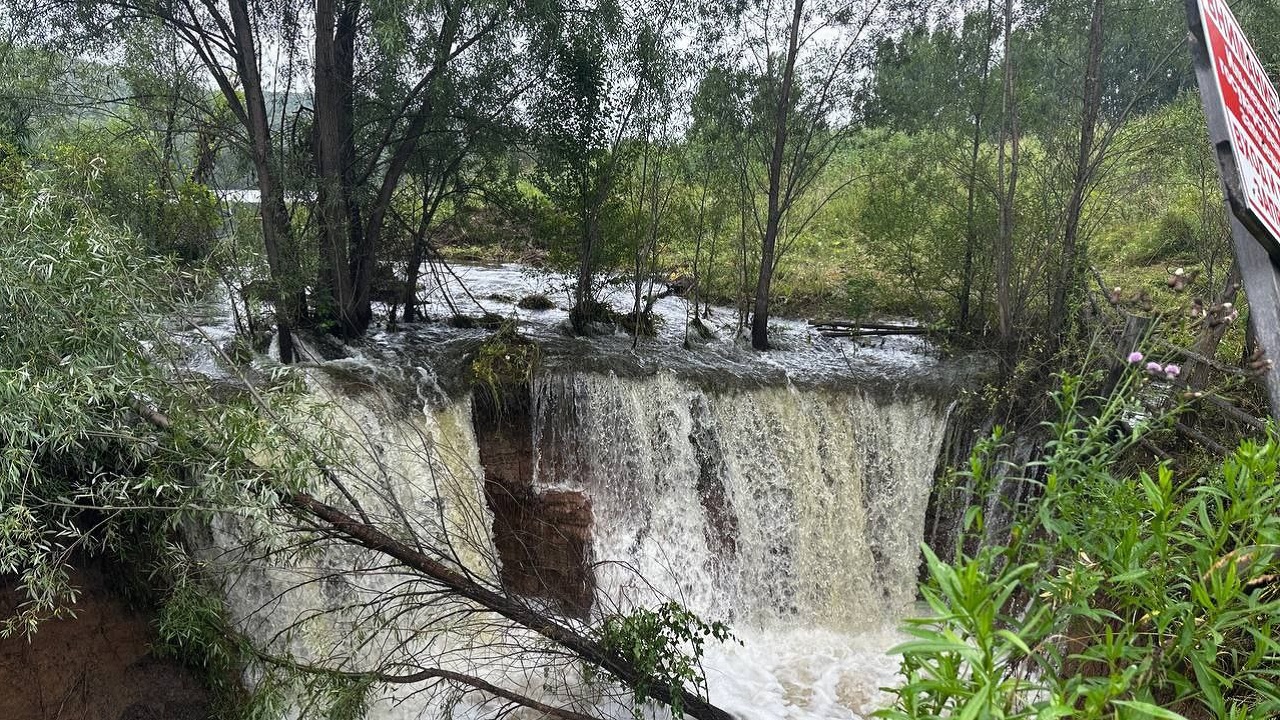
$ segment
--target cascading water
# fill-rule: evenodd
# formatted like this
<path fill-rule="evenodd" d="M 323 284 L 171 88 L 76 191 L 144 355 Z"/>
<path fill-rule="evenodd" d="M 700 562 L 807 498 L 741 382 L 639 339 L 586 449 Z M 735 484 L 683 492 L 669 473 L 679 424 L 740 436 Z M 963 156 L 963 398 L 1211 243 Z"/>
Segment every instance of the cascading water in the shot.
<path fill-rule="evenodd" d="M 578 584 L 586 600 L 561 606 L 592 619 L 671 597 L 708 619 L 726 620 L 742 643 L 709 644 L 704 661 L 712 701 L 748 720 L 862 718 L 886 700 L 878 689 L 894 682 L 898 662 L 884 652 L 902 639 L 892 628 L 915 599 L 919 544 L 947 413 L 945 395 L 971 371 L 967 360 L 938 359 L 910 337 L 897 346 L 861 347 L 814 337 L 802 323 L 784 322 L 779 336 L 788 349 L 762 354 L 742 350 L 726 335 L 701 347 L 685 347 L 678 336 L 681 299 L 666 298 L 657 307 L 674 336 L 655 338 L 650 349 L 632 350 L 629 337 L 568 339 L 557 331 L 561 310 L 512 316 L 543 349 L 543 370 L 532 380 L 521 442 L 486 434 L 484 414 L 459 389 L 460 371 L 485 332 L 427 325 L 376 335 L 358 351 L 359 359 L 318 363 L 307 373 L 313 399 L 330 407 L 326 431 L 341 435 L 349 490 L 374 522 L 400 537 L 459 547 L 442 560 L 524 593 L 511 581 L 493 483 L 559 513 L 580 497 L 587 518 L 569 530 L 584 533 L 593 581 Z M 261 561 L 259 542 L 229 553 L 263 531 L 252 514 L 213 526 L 209 560 L 225 569 L 225 592 L 233 620 L 270 649 L 355 670 L 398 658 L 459 670 L 558 705 L 594 693 L 570 667 L 513 666 L 508 655 L 530 639 L 457 622 L 456 605 L 426 603 L 429 589 L 413 577 L 388 571 L 384 559 L 334 542 L 309 553 Z M 478 692 L 456 704 L 397 685 L 372 704 L 370 720 L 492 716 L 495 708 Z M 501 313 L 516 295 L 530 291 L 524 272 L 474 270 L 468 285 Z M 603 718 L 627 716 L 626 705 L 604 697 L 577 709 Z M 560 561 L 582 547 L 569 541 L 554 549 Z M 375 600 L 391 590 L 402 594 L 392 605 Z M 563 567 L 545 577 L 571 577 L 575 568 Z M 566 598 L 532 592 L 536 603 Z M 330 491 L 329 500 L 345 506 L 350 499 Z"/>
<path fill-rule="evenodd" d="M 924 518 L 945 421 L 944 405 L 925 396 L 879 397 L 862 391 L 772 387 L 707 391 L 667 374 L 639 379 L 567 372 L 543 377 L 535 383 L 536 483 L 543 489 L 575 489 L 591 497 L 595 515 L 593 555 L 597 563 L 598 613 L 672 597 L 707 617 L 728 619 L 745 645 L 711 649 L 707 671 L 713 700 L 748 718 L 856 718 L 876 705 L 877 688 L 892 681 L 895 662 L 881 653 L 895 639 L 889 628 L 913 602 Z"/>

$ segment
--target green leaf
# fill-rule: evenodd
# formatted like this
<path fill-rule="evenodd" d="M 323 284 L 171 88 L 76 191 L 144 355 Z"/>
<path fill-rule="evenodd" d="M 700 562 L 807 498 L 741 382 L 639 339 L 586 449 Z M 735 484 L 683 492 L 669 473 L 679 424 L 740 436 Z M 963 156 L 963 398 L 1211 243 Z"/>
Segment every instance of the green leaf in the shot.
<path fill-rule="evenodd" d="M 1006 639 L 1021 651 L 1024 655 L 1029 656 L 1032 654 L 1030 649 L 1026 644 L 1021 637 L 1007 629 L 1001 629 L 997 631 L 997 635 Z"/>
<path fill-rule="evenodd" d="M 1113 704 L 1131 709 L 1161 720 L 1188 720 L 1185 716 L 1167 709 L 1146 702 L 1127 700 L 1112 700 Z"/>

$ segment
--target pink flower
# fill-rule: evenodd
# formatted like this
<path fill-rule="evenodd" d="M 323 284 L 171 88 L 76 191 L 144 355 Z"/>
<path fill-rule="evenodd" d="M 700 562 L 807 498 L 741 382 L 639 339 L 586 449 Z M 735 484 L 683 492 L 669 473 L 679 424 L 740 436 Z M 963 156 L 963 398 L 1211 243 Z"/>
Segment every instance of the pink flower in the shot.
<path fill-rule="evenodd" d="M 1132 364 L 1141 362 L 1144 358 L 1144 356 L 1141 352 L 1133 351 L 1127 357 L 1127 362 Z"/>
<path fill-rule="evenodd" d="M 1179 376 L 1181 370 L 1179 365 L 1174 364 L 1168 364 L 1163 369 L 1166 379 L 1173 380 Z"/>
<path fill-rule="evenodd" d="M 1149 373 L 1154 375 L 1161 374 L 1165 369 L 1158 363 L 1153 361 L 1146 364 L 1145 369 Z"/>

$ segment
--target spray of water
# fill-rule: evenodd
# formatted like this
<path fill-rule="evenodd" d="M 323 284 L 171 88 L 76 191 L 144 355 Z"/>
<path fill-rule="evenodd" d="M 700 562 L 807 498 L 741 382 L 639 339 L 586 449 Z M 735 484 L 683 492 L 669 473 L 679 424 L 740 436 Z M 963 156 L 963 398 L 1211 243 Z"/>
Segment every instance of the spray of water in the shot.
<path fill-rule="evenodd" d="M 537 490 L 571 490 L 587 494 L 593 506 L 592 555 L 596 576 L 595 617 L 672 597 L 705 617 L 728 621 L 743 643 L 709 647 L 705 663 L 712 700 L 744 718 L 860 718 L 884 700 L 877 689 L 893 682 L 896 663 L 883 652 L 898 639 L 890 628 L 914 600 L 920 542 L 933 471 L 945 424 L 945 403 L 919 395 L 784 386 L 710 389 L 666 373 L 634 379 L 599 373 L 563 372 L 539 376 L 532 387 L 533 481 Z M 364 480 L 353 484 L 369 512 L 407 536 L 465 539 L 456 561 L 481 573 L 497 573 L 487 539 L 482 477 L 469 402 L 411 412 L 389 407 L 387 394 L 374 388 L 355 394 L 317 372 L 313 390 L 330 401 L 343 431 L 364 447 L 351 455 Z M 335 549 L 334 555 L 296 558 L 286 565 L 254 566 L 247 556 L 236 556 L 226 591 L 235 618 L 257 638 L 270 638 L 302 617 L 315 616 L 289 635 L 289 651 L 301 656 L 374 662 L 380 654 L 430 649 L 446 663 L 544 698 L 563 698 L 576 693 L 574 674 L 484 669 L 495 656 L 446 649 L 464 638 L 420 632 L 428 618 L 408 612 L 378 626 L 379 638 L 356 632 L 363 601 L 390 588 L 403 589 L 406 577 L 376 570 L 376 560 Z M 441 718 L 446 709 L 401 687 L 375 704 L 370 718 Z M 238 525 L 216 527 L 213 546 L 234 547 Z M 369 570 L 342 580 L 327 579 L 335 570 L 355 565 Z M 455 716 L 479 715 L 484 709 L 473 703 L 450 707 Z M 606 703 L 596 714 L 618 714 L 620 707 Z"/>

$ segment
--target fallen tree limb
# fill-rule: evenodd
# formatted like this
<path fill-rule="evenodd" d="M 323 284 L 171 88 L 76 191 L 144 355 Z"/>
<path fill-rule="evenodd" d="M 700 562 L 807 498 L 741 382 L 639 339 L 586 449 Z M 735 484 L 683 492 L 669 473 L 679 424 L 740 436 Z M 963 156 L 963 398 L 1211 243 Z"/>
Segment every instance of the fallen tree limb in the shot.
<path fill-rule="evenodd" d="M 458 594 L 522 627 L 533 631 L 562 646 L 580 658 L 605 670 L 626 685 L 632 688 L 649 683 L 647 679 L 621 657 L 604 646 L 547 616 L 532 610 L 513 598 L 485 587 L 382 531 L 304 493 L 290 493 L 282 496 L 282 503 L 321 520 L 356 544 L 391 557 L 407 566 L 424 574 Z M 722 709 L 701 698 L 682 689 L 653 684 L 648 689 L 650 695 L 659 702 L 671 706 L 678 692 L 685 714 L 701 720 L 731 720 L 732 716 Z"/>
<path fill-rule="evenodd" d="M 368 680 L 390 684 L 414 684 L 431 680 L 443 680 L 487 693 L 493 696 L 562 720 L 600 720 L 599 718 L 570 709 L 547 704 L 474 676 L 438 668 L 426 668 L 405 675 L 394 675 L 378 671 L 343 671 L 320 667 L 267 653 L 255 647 L 249 647 L 249 652 L 262 661 L 306 673 L 362 681 Z M 223 629 L 228 633 L 235 634 L 229 629 Z"/>
<path fill-rule="evenodd" d="M 836 328 L 866 330 L 893 331 L 912 331 L 927 332 L 928 328 L 921 326 L 915 326 L 884 323 L 849 321 L 843 320 L 811 320 L 807 322 L 811 327 L 820 328 Z"/>
<path fill-rule="evenodd" d="M 928 330 L 924 328 L 915 328 L 905 327 L 891 330 L 885 329 L 833 329 L 819 328 L 817 332 L 824 337 L 878 337 L 908 335 L 919 335 L 928 334 Z"/>
<path fill-rule="evenodd" d="M 384 555 L 429 578 L 434 582 L 519 626 L 534 632 L 561 646 L 580 659 L 605 671 L 629 688 L 645 687 L 649 697 L 667 706 L 679 705 L 685 714 L 698 720 L 733 720 L 728 712 L 684 688 L 654 682 L 615 651 L 546 615 L 534 610 L 512 597 L 487 587 L 407 544 L 392 537 L 371 524 L 359 519 L 306 493 L 286 491 L 280 494 L 280 503 L 288 510 L 322 524 L 323 529 L 352 543 Z M 163 431 L 172 431 L 173 423 L 169 417 L 138 400 L 134 409 L 145 420 Z M 333 479 L 333 470 L 318 462 L 317 467 L 327 479 Z M 266 474 L 265 468 L 254 465 L 253 470 Z M 593 720 L 585 717 L 571 720 Z"/>
<path fill-rule="evenodd" d="M 1196 442 L 1218 455 L 1223 456 L 1230 455 L 1230 451 L 1223 445 L 1215 441 L 1199 431 L 1179 421 L 1175 421 L 1174 425 L 1177 430 Z"/>
<path fill-rule="evenodd" d="M 1257 430 L 1266 432 L 1267 428 L 1266 422 L 1238 408 L 1226 400 L 1218 396 L 1206 393 L 1195 398 L 1212 405 L 1222 411 L 1229 417 Z"/>

